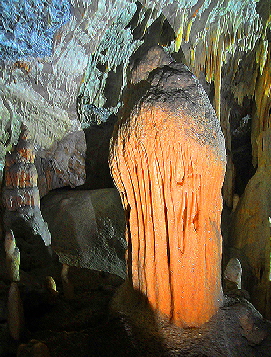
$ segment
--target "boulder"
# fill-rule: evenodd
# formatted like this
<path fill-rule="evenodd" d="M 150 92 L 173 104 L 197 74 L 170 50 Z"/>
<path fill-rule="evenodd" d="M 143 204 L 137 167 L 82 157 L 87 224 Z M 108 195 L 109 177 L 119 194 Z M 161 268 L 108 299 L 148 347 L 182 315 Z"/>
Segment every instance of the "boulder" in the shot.
<path fill-rule="evenodd" d="M 145 94 L 134 106 L 130 114 L 119 121 L 111 143 L 110 164 L 112 175 L 121 196 L 127 219 L 128 265 L 128 276 L 135 289 L 148 298 L 151 308 L 170 321 L 180 326 L 198 326 L 209 320 L 217 311 L 222 302 L 221 275 L 221 246 L 220 221 L 222 205 L 221 192 L 226 162 L 225 145 L 219 122 L 206 94 L 196 78 L 185 65 L 173 63 L 150 73 L 148 79 L 150 87 Z"/>
<path fill-rule="evenodd" d="M 41 209 L 45 220 L 48 224 L 52 237 L 52 248 L 57 254 L 61 263 L 70 266 L 74 266 L 107 272 L 114 274 L 124 278 L 126 274 L 126 267 L 124 257 L 126 248 L 125 235 L 125 221 L 124 214 L 119 195 L 116 189 L 110 188 L 111 189 L 89 190 L 60 190 L 51 192 L 42 199 Z"/>

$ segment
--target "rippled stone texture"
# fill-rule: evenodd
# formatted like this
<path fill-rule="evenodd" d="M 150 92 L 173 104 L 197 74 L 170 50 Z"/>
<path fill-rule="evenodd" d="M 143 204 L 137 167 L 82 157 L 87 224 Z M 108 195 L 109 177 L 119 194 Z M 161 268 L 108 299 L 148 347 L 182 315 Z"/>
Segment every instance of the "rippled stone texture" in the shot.
<path fill-rule="evenodd" d="M 5 177 L 5 186 L 3 193 L 4 205 L 8 211 L 15 211 L 21 207 L 27 206 L 34 207 L 39 207 L 39 192 L 37 186 L 37 179 L 38 177 L 36 168 L 34 164 L 35 153 L 32 141 L 31 141 L 29 132 L 26 127 L 22 124 L 20 137 L 17 145 L 13 147 L 12 151 L 6 154 Z"/>
<path fill-rule="evenodd" d="M 117 187 L 121 195 L 127 218 L 128 264 L 128 273 L 135 289 L 147 296 L 152 308 L 171 321 L 180 326 L 198 326 L 206 322 L 216 312 L 222 301 L 220 266 L 221 254 L 220 216 L 222 207 L 221 190 L 225 168 L 225 146 L 219 123 L 206 94 L 199 83 L 186 66 L 179 64 L 171 64 L 156 71 L 151 80 L 151 87 L 134 108 L 129 116 L 120 121 L 111 143 L 110 167 Z"/>
<path fill-rule="evenodd" d="M 29 270 L 30 268 L 43 266 L 49 262 L 51 258 L 45 246 L 51 245 L 51 236 L 47 225 L 44 221 L 40 209 L 40 197 L 37 185 L 38 174 L 34 163 L 35 157 L 35 153 L 33 143 L 29 132 L 26 126 L 22 124 L 20 137 L 18 142 L 6 156 L 5 175 L 5 185 L 2 193 L 2 197 L 5 208 L 3 219 L 4 227 L 6 231 L 12 230 L 21 252 L 21 264 L 20 266 L 22 270 Z"/>

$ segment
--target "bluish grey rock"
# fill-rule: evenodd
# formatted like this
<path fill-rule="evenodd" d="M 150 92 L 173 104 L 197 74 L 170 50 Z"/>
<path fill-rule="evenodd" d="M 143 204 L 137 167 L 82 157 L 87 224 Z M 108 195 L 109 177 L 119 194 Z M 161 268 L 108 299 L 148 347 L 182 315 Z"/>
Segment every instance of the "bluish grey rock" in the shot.
<path fill-rule="evenodd" d="M 52 238 L 52 248 L 57 254 L 61 263 L 73 266 L 107 272 L 125 278 L 126 274 L 125 253 L 126 248 L 125 233 L 125 222 L 124 213 L 118 192 L 114 187 L 109 189 L 89 190 L 71 190 L 67 191 L 61 190 L 50 193 L 42 199 L 41 208 L 43 216 L 48 225 Z"/>

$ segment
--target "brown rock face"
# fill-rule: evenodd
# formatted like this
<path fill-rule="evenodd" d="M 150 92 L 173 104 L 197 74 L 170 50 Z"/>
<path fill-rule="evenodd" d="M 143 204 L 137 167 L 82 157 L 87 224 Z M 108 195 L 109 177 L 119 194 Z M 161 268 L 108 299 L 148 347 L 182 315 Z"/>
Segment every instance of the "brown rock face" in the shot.
<path fill-rule="evenodd" d="M 117 187 L 120 192 L 127 217 L 128 265 L 128 274 L 135 288 L 147 296 L 152 308 L 171 321 L 180 326 L 198 326 L 209 320 L 221 303 L 220 261 L 221 255 L 220 217 L 222 205 L 221 190 L 225 168 L 225 150 L 224 141 L 219 124 L 206 94 L 196 79 L 185 65 L 172 64 L 158 70 L 151 80 L 151 87 L 141 101 L 136 105 L 128 118 L 121 120 L 111 142 L 110 166 Z"/>

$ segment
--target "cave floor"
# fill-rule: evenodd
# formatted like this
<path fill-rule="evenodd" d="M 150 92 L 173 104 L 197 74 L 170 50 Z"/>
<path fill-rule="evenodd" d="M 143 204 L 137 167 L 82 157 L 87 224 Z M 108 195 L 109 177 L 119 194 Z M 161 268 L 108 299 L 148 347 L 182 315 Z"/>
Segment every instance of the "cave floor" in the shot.
<path fill-rule="evenodd" d="M 60 266 L 55 266 L 53 271 L 42 271 L 46 274 L 51 273 L 55 280 L 59 293 L 56 297 L 49 296 L 38 282 L 41 276 L 41 271 L 33 279 L 33 274 L 22 273 L 19 285 L 24 308 L 25 320 L 24 332 L 20 343 L 27 343 L 32 339 L 40 341 L 46 344 L 50 352 L 50 357 L 75 357 L 108 356 L 129 357 L 150 356 L 157 357 L 161 356 L 216 357 L 260 357 L 271 356 L 271 322 L 263 319 L 253 306 L 243 299 L 237 298 L 227 298 L 224 307 L 213 317 L 211 321 L 200 328 L 181 329 L 161 321 L 151 321 L 152 327 L 148 327 L 143 317 L 144 311 L 139 308 L 136 312 L 136 317 L 113 313 L 109 307 L 116 290 L 122 282 L 120 278 L 105 273 L 93 272 L 82 269 L 72 268 L 69 275 L 74 285 L 75 297 L 69 300 L 65 298 L 62 291 L 60 275 Z M 5 302 L 7 298 L 9 283 L 3 278 L 0 282 L 0 307 L 3 311 L 0 315 L 0 357 L 15 357 L 19 343 L 14 341 L 9 335 L 4 311 Z M 30 356 L 30 354 L 22 354 L 19 356 Z"/>

